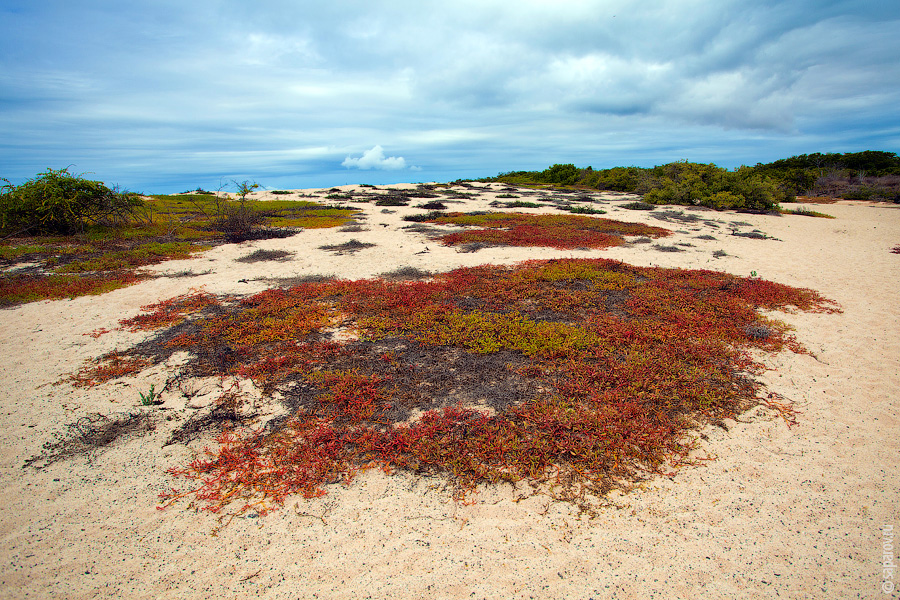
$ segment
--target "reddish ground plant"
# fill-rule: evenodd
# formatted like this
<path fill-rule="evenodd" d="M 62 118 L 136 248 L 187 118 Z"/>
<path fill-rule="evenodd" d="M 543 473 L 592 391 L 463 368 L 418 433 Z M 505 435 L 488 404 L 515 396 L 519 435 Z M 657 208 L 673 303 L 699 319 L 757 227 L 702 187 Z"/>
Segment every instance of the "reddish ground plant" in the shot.
<path fill-rule="evenodd" d="M 553 214 L 543 215 L 498 212 L 482 214 L 456 213 L 430 217 L 429 222 L 458 225 L 476 228 L 471 230 L 448 234 L 440 238 L 444 245 L 457 245 L 478 243 L 490 245 L 531 246 L 552 247 L 561 249 L 586 248 L 603 248 L 625 244 L 625 236 L 647 236 L 655 238 L 669 236 L 670 232 L 663 228 L 640 224 L 586 216 Z"/>
<path fill-rule="evenodd" d="M 111 380 L 138 373 L 149 365 L 150 360 L 113 351 L 87 364 L 76 374 L 71 376 L 69 380 L 74 387 L 91 387 Z"/>
<path fill-rule="evenodd" d="M 144 313 L 129 319 L 120 319 L 120 326 L 130 331 L 148 331 L 163 327 L 176 325 L 182 322 L 188 315 L 196 313 L 210 306 L 217 306 L 221 303 L 214 295 L 198 290 L 192 290 L 191 292 L 165 301 L 141 307 Z"/>
<path fill-rule="evenodd" d="M 83 275 L 12 274 L 0 277 L 0 306 L 8 306 L 45 299 L 53 300 L 67 298 L 71 299 L 80 296 L 101 294 L 130 285 L 148 278 L 149 275 L 128 271 L 116 271 Z"/>
<path fill-rule="evenodd" d="M 896 254 L 900 254 L 900 245 L 898 245 L 891 249 L 891 252 Z"/>
<path fill-rule="evenodd" d="M 197 294 L 147 307 L 148 315 L 195 315 L 173 328 L 168 317 L 128 321 L 166 329 L 126 354 L 137 360 L 160 362 L 173 352 L 187 350 L 193 357 L 187 367 L 196 375 L 227 375 L 250 378 L 267 393 L 280 392 L 293 413 L 262 428 L 227 429 L 219 439 L 219 446 L 171 473 L 192 482 L 188 489 L 164 495 L 165 505 L 188 495 L 208 510 L 269 510 L 293 493 L 309 497 L 323 494 L 328 483 L 347 482 L 360 470 L 375 466 L 447 477 L 461 499 L 482 483 L 528 481 L 559 498 L 578 501 L 586 493 L 602 494 L 616 486 L 666 471 L 688 460 L 699 424 L 735 415 L 760 402 L 758 384 L 750 377 L 762 367 L 750 357 L 749 349 L 804 351 L 781 323 L 760 317 L 758 309 L 832 312 L 839 309 L 813 291 L 715 272 L 634 267 L 617 261 L 567 259 L 459 269 L 424 281 L 359 280 L 310 282 L 285 290 L 271 290 L 203 312 L 212 301 Z M 339 343 L 330 337 L 335 328 L 359 336 Z"/>

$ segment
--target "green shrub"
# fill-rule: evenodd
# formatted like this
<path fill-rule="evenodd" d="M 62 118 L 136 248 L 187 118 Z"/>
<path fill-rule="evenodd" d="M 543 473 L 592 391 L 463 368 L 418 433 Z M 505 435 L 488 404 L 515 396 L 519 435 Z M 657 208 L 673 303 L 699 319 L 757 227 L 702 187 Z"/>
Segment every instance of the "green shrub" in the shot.
<path fill-rule="evenodd" d="M 63 234 L 82 233 L 88 225 L 120 227 L 126 224 L 143 202 L 139 196 L 109 188 L 101 182 L 88 180 L 79 175 L 72 175 L 67 168 L 58 170 L 50 169 L 16 187 L 7 181 L 0 189 L 0 232 L 8 234 L 22 233 L 37 234 Z"/>
<path fill-rule="evenodd" d="M 578 179 L 579 169 L 573 164 L 555 164 L 543 171 L 542 176 L 544 182 L 563 185 L 574 185 Z"/>
<path fill-rule="evenodd" d="M 709 197 L 706 203 L 707 206 L 718 209 L 737 208 L 742 208 L 745 200 L 741 197 L 727 191 L 718 192 Z"/>
<path fill-rule="evenodd" d="M 629 167 L 616 167 L 595 171 L 585 180 L 585 184 L 600 189 L 627 192 L 634 192 L 637 188 L 643 174 L 646 170 L 635 166 Z"/>
<path fill-rule="evenodd" d="M 776 208 L 779 197 L 779 191 L 773 179 L 755 172 L 750 168 L 743 167 L 735 171 L 729 171 L 714 164 L 703 164 L 680 161 L 652 168 L 643 178 L 637 191 L 644 193 L 644 201 L 656 204 L 700 205 L 718 209 L 768 210 Z"/>

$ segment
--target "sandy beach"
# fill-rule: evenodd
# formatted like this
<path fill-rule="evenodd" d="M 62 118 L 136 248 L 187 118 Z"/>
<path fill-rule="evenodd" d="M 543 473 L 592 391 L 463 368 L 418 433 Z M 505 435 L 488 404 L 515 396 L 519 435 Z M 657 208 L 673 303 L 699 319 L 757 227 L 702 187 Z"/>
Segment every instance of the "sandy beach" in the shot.
<path fill-rule="evenodd" d="M 600 250 L 498 247 L 463 253 L 411 229 L 403 217 L 423 210 L 358 203 L 360 230 L 316 229 L 285 238 L 222 245 L 187 260 L 170 261 L 147 269 L 163 276 L 102 295 L 32 303 L 0 311 L 0 598 L 264 598 L 268 599 L 505 598 L 513 599 L 690 598 L 896 598 L 883 592 L 882 553 L 885 526 L 900 527 L 900 393 L 900 256 L 890 251 L 900 243 L 900 205 L 842 201 L 825 205 L 799 205 L 834 216 L 764 215 L 670 206 L 644 212 L 621 207 L 637 197 L 596 192 L 593 206 L 606 210 L 604 217 L 665 227 L 675 233 L 658 244 L 632 244 Z M 769 369 L 759 377 L 767 390 L 791 401 L 799 413 L 794 427 L 759 406 L 723 427 L 707 427 L 697 454 L 715 459 L 643 483 L 627 493 L 613 492 L 595 515 L 580 514 L 576 507 L 538 494 L 523 499 L 507 486 L 481 488 L 470 506 L 454 502 L 439 480 L 369 469 L 347 486 L 330 485 L 326 496 L 308 501 L 297 496 L 269 515 L 243 514 L 216 532 L 217 516 L 188 509 L 185 502 L 158 511 L 158 496 L 174 484 L 166 469 L 186 464 L 201 445 L 165 443 L 175 428 L 203 408 L 203 392 L 192 397 L 167 389 L 158 408 L 141 406 L 140 393 L 163 388 L 178 365 L 173 362 L 88 389 L 54 383 L 77 371 L 89 359 L 142 342 L 153 333 L 117 330 L 120 320 L 138 315 L 142 306 L 200 289 L 213 294 L 249 295 L 271 287 L 274 279 L 320 275 L 352 279 L 375 277 L 404 266 L 440 273 L 459 267 L 569 257 L 611 258 L 635 265 L 717 270 L 814 290 L 840 305 L 842 313 L 777 313 L 811 354 L 782 353 L 758 357 Z M 83 417 L 152 411 L 150 425 L 93 453 L 43 465 L 33 459 Z M 470 198 L 447 204 L 451 211 L 489 210 L 505 186 L 477 183 Z M 258 249 L 291 252 L 283 261 L 237 262 Z M 320 249 L 352 240 L 375 244 L 353 253 Z M 550 205 L 539 209 L 496 209 L 544 213 L 560 212 Z M 303 190 L 308 195 L 324 200 L 329 190 Z"/>

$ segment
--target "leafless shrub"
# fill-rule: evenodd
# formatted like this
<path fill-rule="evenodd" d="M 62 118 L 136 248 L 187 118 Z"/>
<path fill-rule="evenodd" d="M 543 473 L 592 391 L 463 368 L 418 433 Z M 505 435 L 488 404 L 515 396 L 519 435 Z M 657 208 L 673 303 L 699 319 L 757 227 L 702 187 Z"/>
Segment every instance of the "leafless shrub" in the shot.
<path fill-rule="evenodd" d="M 362 249 L 376 246 L 376 244 L 371 243 L 361 242 L 355 239 L 351 239 L 351 240 L 342 244 L 332 245 L 324 245 L 319 247 L 319 249 L 329 251 L 335 252 L 339 254 L 350 253 L 354 253 Z"/>
<path fill-rule="evenodd" d="M 423 270 L 410 266 L 403 266 L 391 271 L 383 273 L 378 277 L 385 279 L 398 281 L 399 280 L 417 280 L 426 279 L 432 276 L 430 271 Z"/>
<path fill-rule="evenodd" d="M 67 425 L 67 432 L 57 435 L 55 441 L 45 443 L 41 453 L 26 460 L 23 466 L 40 470 L 56 462 L 77 456 L 86 456 L 91 458 L 101 449 L 120 439 L 147 432 L 155 428 L 150 413 L 138 412 L 107 415 L 99 413 L 91 413 L 80 418 L 75 422 Z"/>
<path fill-rule="evenodd" d="M 236 262 L 247 263 L 252 263 L 266 261 L 283 261 L 288 259 L 295 254 L 289 251 L 279 250 L 272 250 L 258 249 L 253 252 L 245 256 L 235 259 Z"/>
<path fill-rule="evenodd" d="M 361 232 L 368 231 L 368 229 L 359 224 L 354 223 L 342 227 L 337 230 L 343 232 Z"/>

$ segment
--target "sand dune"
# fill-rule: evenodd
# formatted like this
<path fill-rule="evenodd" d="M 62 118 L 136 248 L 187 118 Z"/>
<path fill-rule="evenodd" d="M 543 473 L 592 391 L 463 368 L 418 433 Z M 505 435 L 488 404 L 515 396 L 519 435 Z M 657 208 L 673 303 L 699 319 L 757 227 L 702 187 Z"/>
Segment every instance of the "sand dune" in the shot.
<path fill-rule="evenodd" d="M 882 598 L 882 527 L 899 526 L 900 386 L 900 256 L 889 251 L 900 242 L 900 206 L 859 202 L 810 207 L 837 218 L 740 214 L 669 207 L 675 214 L 621 209 L 628 196 L 598 195 L 607 217 L 664 226 L 677 232 L 663 243 L 682 251 L 662 251 L 652 243 L 589 251 L 499 247 L 464 253 L 406 229 L 402 216 L 422 210 L 360 204 L 362 231 L 306 230 L 293 237 L 220 246 L 189 260 L 166 262 L 152 269 L 168 275 L 99 296 L 26 304 L 0 313 L 0 598 L 572 598 Z M 472 506 L 455 503 L 437 481 L 371 471 L 315 500 L 293 499 L 269 516 L 242 515 L 214 536 L 215 516 L 177 506 L 157 511 L 157 497 L 173 483 L 164 470 L 187 462 L 198 445 L 164 444 L 173 429 L 198 410 L 196 400 L 168 391 L 160 408 L 141 408 L 138 395 L 154 384 L 161 390 L 174 363 L 88 389 L 52 384 L 80 368 L 84 360 L 136 344 L 151 334 L 115 330 L 120 319 L 137 315 L 141 306 L 201 288 L 215 294 L 249 294 L 268 288 L 272 279 L 328 274 L 351 279 L 371 277 L 405 266 L 437 272 L 464 266 L 558 257 L 606 257 L 638 265 L 711 269 L 813 289 L 842 306 L 842 314 L 780 314 L 814 356 L 785 353 L 761 357 L 770 370 L 760 377 L 768 389 L 794 402 L 801 415 L 793 429 L 765 410 L 753 410 L 726 428 L 710 427 L 700 451 L 716 459 L 609 497 L 613 504 L 592 517 L 540 495 L 519 501 L 508 487 L 481 490 Z M 22 466 L 71 425 L 93 413 L 109 415 L 154 410 L 160 421 L 89 456 L 77 456 L 39 468 Z M 485 210 L 503 187 L 496 184 L 450 209 Z M 287 260 L 246 263 L 235 260 L 259 249 L 292 251 Z M 353 240 L 376 244 L 350 254 L 319 249 Z M 766 233 L 767 240 L 731 234 L 755 230 Z M 86 334 L 102 328 L 114 331 L 96 338 Z M 516 210 L 557 212 L 549 208 Z"/>

